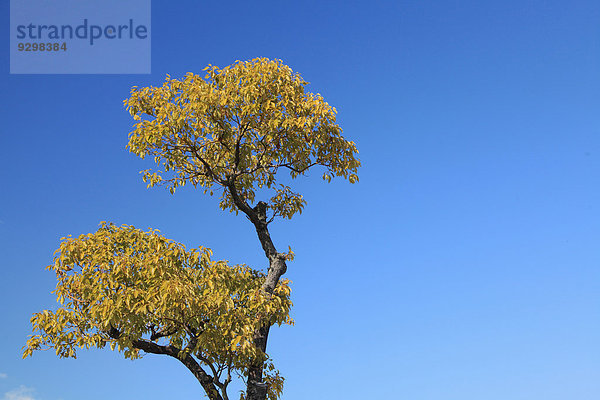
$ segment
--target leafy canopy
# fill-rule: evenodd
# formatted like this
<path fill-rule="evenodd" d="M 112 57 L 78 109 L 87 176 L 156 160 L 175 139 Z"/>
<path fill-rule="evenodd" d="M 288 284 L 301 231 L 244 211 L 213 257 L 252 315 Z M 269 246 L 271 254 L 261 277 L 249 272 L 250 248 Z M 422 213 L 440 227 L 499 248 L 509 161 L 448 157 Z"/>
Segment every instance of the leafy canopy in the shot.
<path fill-rule="evenodd" d="M 268 321 L 272 324 L 293 323 L 288 314 L 291 306 L 289 280 L 282 280 L 271 297 L 259 289 L 264 279 L 263 274 L 243 265 L 230 266 L 224 261 L 210 260 L 211 250 L 204 248 L 186 250 L 184 246 L 167 239 L 154 230 L 144 232 L 126 224 L 120 227 L 103 222 L 97 232 L 73 238 L 64 238 L 55 254 L 54 264 L 46 268 L 55 272 L 58 280 L 55 293 L 61 306 L 55 311 L 48 310 L 34 314 L 31 320 L 36 335 L 31 336 L 24 349 L 24 357 L 30 356 L 35 349 L 54 348 L 59 357 L 76 357 L 76 348 L 103 347 L 107 344 L 123 352 L 126 358 L 135 359 L 148 343 L 161 343 L 180 350 L 176 357 L 183 358 L 189 353 L 219 371 L 238 371 L 243 376 L 251 359 L 267 357 L 252 344 L 252 334 L 262 321 Z M 269 361 L 267 363 L 268 379 L 273 389 L 282 388 L 282 379 Z"/>
<path fill-rule="evenodd" d="M 246 62 L 239 61 L 222 69 L 208 65 L 205 78 L 189 73 L 181 81 L 168 77 L 161 87 L 132 88 L 130 99 L 124 101 L 132 116 L 138 121 L 130 135 L 128 149 L 142 158 L 150 154 L 164 171 L 144 171 L 144 179 L 150 187 L 159 184 L 167 185 L 171 192 L 187 183 L 201 187 L 212 195 L 214 185 L 222 189 L 220 208 L 237 212 L 231 193 L 233 187 L 242 200 L 253 203 L 257 190 L 264 189 L 270 192 L 270 199 L 267 204 L 273 215 L 290 218 L 297 212 L 301 212 L 305 202 L 301 195 L 286 185 L 278 183 L 276 177 L 279 169 L 287 170 L 292 179 L 305 174 L 310 167 L 318 165 L 326 167 L 322 177 L 329 182 L 333 176 L 341 176 L 353 183 L 358 180 L 356 172 L 361 163 L 355 157 L 358 152 L 354 143 L 343 138 L 341 129 L 336 123 L 336 111 L 319 95 L 305 92 L 307 82 L 280 61 L 259 58 Z"/>

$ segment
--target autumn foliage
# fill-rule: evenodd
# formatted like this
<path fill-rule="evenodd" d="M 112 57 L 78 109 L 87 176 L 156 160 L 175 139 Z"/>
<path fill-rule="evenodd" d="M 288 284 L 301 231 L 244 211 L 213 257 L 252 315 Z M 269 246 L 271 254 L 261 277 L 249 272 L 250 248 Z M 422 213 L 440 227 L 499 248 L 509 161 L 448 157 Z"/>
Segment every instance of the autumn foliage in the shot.
<path fill-rule="evenodd" d="M 276 400 L 283 391 L 283 380 L 266 351 L 270 326 L 292 323 L 289 313 L 291 306 L 289 281 L 281 278 L 293 256 L 292 251 L 278 252 L 270 236 L 268 225 L 277 217 L 291 218 L 302 210 L 307 201 L 287 184 L 316 166 L 326 181 L 339 176 L 355 184 L 359 165 L 355 143 L 345 139 L 336 121 L 336 111 L 320 96 L 306 91 L 307 82 L 280 61 L 261 58 L 221 68 L 209 65 L 203 78 L 190 72 L 181 80 L 169 78 L 159 87 L 133 88 L 125 104 L 136 123 L 129 137 L 128 150 L 141 157 L 152 156 L 158 168 L 142 171 L 147 186 L 163 185 L 173 194 L 178 187 L 190 184 L 211 195 L 219 193 L 221 209 L 244 213 L 254 227 L 269 264 L 267 272 L 211 259 L 211 250 L 203 247 L 191 249 L 165 238 L 156 230 L 142 231 L 131 226 L 102 223 L 97 232 L 73 238 L 63 238 L 49 269 L 57 274 L 56 294 L 60 307 L 34 314 L 31 320 L 34 332 L 24 348 L 24 358 L 41 349 L 54 349 L 59 357 L 76 357 L 77 349 L 108 346 L 121 352 L 126 358 L 135 359 L 147 353 L 168 355 L 181 361 L 197 379 L 211 400 L 228 400 L 227 386 L 236 375 L 246 382 L 247 390 L 240 398 L 248 400 Z M 282 180 L 281 172 L 287 172 L 288 178 Z"/>
<path fill-rule="evenodd" d="M 161 87 L 134 88 L 126 104 L 131 114 L 138 122 L 130 136 L 129 150 L 141 157 L 152 155 L 162 171 L 144 171 L 144 179 L 152 186 L 159 184 L 167 185 L 171 191 L 188 183 L 213 194 L 213 187 L 226 187 L 228 182 L 234 182 L 239 196 L 246 201 L 254 203 L 257 189 L 266 188 L 271 192 L 267 204 L 273 215 L 290 218 L 306 204 L 303 197 L 288 186 L 277 183 L 277 171 L 286 170 L 293 179 L 304 174 L 315 165 L 326 167 L 321 176 L 329 182 L 334 175 L 348 178 L 351 183 L 358 181 L 356 173 L 360 163 L 355 157 L 357 151 L 354 143 L 343 138 L 340 127 L 336 124 L 336 111 L 319 95 L 305 92 L 307 82 L 279 60 L 257 59 L 250 62 L 239 62 L 223 69 L 213 66 L 207 66 L 205 79 L 189 72 L 182 81 L 168 77 Z M 220 203 L 223 209 L 237 210 L 229 190 L 223 190 Z"/>

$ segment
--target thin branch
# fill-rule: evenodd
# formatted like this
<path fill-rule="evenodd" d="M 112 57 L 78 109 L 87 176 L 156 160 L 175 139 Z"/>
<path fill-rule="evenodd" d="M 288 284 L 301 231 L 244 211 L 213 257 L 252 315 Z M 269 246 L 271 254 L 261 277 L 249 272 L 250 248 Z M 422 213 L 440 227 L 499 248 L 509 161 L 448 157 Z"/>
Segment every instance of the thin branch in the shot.
<path fill-rule="evenodd" d="M 311 167 L 317 165 L 322 165 L 317 161 L 316 161 L 301 169 L 297 169 L 292 166 L 292 163 L 287 163 L 279 165 L 286 168 L 287 168 L 299 174 L 301 174 L 305 171 L 307 170 Z"/>
<path fill-rule="evenodd" d="M 199 353 L 196 357 L 207 365 L 211 370 L 211 373 L 212 371 L 214 377 L 217 378 L 219 374 L 218 373 L 213 364 L 205 357 L 200 354 Z M 215 380 L 215 384 L 220 387 L 222 386 L 222 382 L 221 384 L 216 378 Z"/>

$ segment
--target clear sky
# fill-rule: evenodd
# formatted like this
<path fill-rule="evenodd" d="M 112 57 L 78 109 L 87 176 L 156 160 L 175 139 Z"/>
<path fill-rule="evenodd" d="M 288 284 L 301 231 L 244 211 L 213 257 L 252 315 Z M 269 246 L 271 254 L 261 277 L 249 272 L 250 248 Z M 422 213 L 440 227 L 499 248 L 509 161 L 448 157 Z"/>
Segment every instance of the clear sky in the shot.
<path fill-rule="evenodd" d="M 152 75 L 9 75 L 8 39 L 1 42 L 0 207 L 0 396 L 2 400 L 201 399 L 202 388 L 179 362 L 158 355 L 131 362 L 108 350 L 81 351 L 78 360 L 62 360 L 45 351 L 21 361 L 21 349 L 30 333 L 30 314 L 54 306 L 54 276 L 45 270 L 62 236 L 93 232 L 102 220 L 160 229 L 164 235 L 189 246 L 211 246 L 217 258 L 264 268 L 265 261 L 253 228 L 245 218 L 219 211 L 216 199 L 185 189 L 172 196 L 164 188 L 147 189 L 138 172 L 150 166 L 124 149 L 133 122 L 122 104 L 132 86 L 160 85 L 167 73 L 176 78 L 210 64 L 221 66 L 256 57 L 280 58 L 337 108 L 345 136 L 357 143 L 363 165 L 356 186 L 340 180 L 325 184 L 316 172 L 297 183 L 308 202 L 305 212 L 291 221 L 278 221 L 271 230 L 276 245 L 284 250 L 290 244 L 297 255 L 286 276 L 292 280 L 295 326 L 273 329 L 268 349 L 286 380 L 283 399 L 538 400 L 595 400 L 600 398 L 600 117 L 600 1 L 408 1 L 370 2 L 152 1 Z M 1 1 L 2 26 L 8 26 L 8 1 Z"/>

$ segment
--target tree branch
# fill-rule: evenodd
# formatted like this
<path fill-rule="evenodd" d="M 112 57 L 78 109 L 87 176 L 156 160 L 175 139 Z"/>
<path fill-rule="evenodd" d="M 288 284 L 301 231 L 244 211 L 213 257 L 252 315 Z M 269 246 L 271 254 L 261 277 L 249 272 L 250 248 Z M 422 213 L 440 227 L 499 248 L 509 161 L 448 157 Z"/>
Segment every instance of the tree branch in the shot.
<path fill-rule="evenodd" d="M 147 353 L 167 355 L 177 359 L 185 365 L 201 384 L 210 400 L 224 400 L 223 398 L 215 386 L 213 377 L 207 374 L 198 363 L 191 355 L 186 353 L 182 358 L 178 357 L 182 350 L 175 346 L 171 345 L 162 345 L 143 339 L 136 339 L 131 342 L 133 347 Z M 105 332 L 112 338 L 116 340 L 122 337 L 122 333 L 111 325 L 109 330 Z"/>
<path fill-rule="evenodd" d="M 172 328 L 167 330 L 155 331 L 155 325 L 151 325 L 150 328 L 152 332 L 150 339 L 151 341 L 155 341 L 163 337 L 170 336 L 177 332 L 177 328 Z"/>
<path fill-rule="evenodd" d="M 216 182 L 221 184 L 225 183 L 212 171 L 212 169 L 208 163 L 201 157 L 196 146 L 192 143 L 191 144 L 188 140 L 184 140 L 186 141 L 189 148 L 194 155 L 203 165 L 211 178 Z"/>

